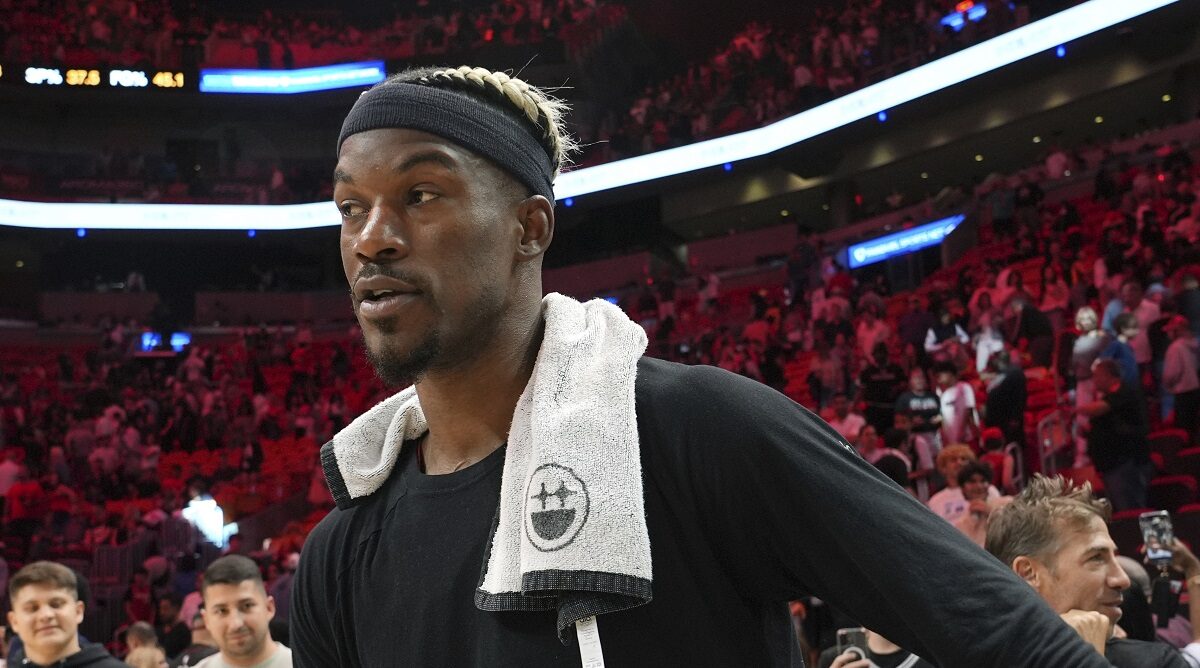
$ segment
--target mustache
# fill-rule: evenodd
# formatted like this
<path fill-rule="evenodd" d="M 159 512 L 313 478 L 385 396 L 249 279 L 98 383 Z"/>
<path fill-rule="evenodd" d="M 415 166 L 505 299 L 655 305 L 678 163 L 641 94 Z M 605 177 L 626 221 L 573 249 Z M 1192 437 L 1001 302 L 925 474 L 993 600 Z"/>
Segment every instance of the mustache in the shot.
<path fill-rule="evenodd" d="M 356 275 L 349 290 L 353 296 L 353 286 L 361 280 L 382 275 L 407 283 L 423 293 L 429 292 L 429 283 L 422 276 L 405 270 L 388 267 L 375 263 L 369 263 L 363 265 Z"/>

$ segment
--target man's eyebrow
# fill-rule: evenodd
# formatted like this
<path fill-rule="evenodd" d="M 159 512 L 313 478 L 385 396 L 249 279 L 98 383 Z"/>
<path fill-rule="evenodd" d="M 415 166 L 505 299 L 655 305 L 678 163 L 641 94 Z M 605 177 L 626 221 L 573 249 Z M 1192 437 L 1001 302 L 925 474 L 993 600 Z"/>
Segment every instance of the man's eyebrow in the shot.
<path fill-rule="evenodd" d="M 426 163 L 434 163 L 452 172 L 460 171 L 458 163 L 451 158 L 440 151 L 432 150 L 428 150 L 411 155 L 396 166 L 393 170 L 394 173 L 401 174 Z"/>
<path fill-rule="evenodd" d="M 432 163 L 438 165 L 451 172 L 459 172 L 459 167 L 458 163 L 440 151 L 430 150 L 411 155 L 391 170 L 397 174 L 402 174 L 424 164 Z M 344 183 L 350 185 L 354 185 L 354 178 L 344 169 L 338 168 L 334 170 L 333 179 L 334 183 Z"/>

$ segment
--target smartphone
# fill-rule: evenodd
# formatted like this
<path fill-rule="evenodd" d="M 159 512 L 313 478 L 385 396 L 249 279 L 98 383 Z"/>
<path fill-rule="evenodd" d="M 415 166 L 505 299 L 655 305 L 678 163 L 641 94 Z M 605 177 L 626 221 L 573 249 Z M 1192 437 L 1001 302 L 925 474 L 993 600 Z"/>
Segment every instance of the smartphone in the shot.
<path fill-rule="evenodd" d="M 866 629 L 862 627 L 844 628 L 838 630 L 836 635 L 837 643 L 837 653 L 839 656 L 849 651 L 857 654 L 859 659 L 864 659 L 868 658 Z"/>
<path fill-rule="evenodd" d="M 1174 540 L 1173 525 L 1168 511 L 1163 510 L 1143 513 L 1139 517 L 1139 522 L 1146 551 L 1146 557 L 1148 561 L 1157 566 L 1167 565 L 1171 562 L 1172 554 L 1170 547 Z"/>

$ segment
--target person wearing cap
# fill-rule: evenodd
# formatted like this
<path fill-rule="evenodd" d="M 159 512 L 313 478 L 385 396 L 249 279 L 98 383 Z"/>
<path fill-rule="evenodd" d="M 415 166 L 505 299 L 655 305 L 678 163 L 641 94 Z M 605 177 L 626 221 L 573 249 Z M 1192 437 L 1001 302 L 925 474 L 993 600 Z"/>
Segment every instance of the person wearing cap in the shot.
<path fill-rule="evenodd" d="M 558 102 L 522 80 L 481 68 L 420 68 L 395 75 L 360 95 L 343 124 L 337 147 L 334 202 L 341 215 L 340 254 L 369 361 L 386 384 L 407 387 L 364 413 L 322 448 L 321 460 L 337 506 L 314 529 L 303 546 L 292 595 L 290 634 L 296 666 L 580 666 L 792 666 L 801 659 L 786 601 L 814 594 L 904 647 L 944 666 L 1103 667 L 1105 662 L 1009 571 L 869 465 L 827 424 L 774 389 L 714 367 L 682 365 L 645 357 L 645 330 L 604 299 L 585 304 L 543 291 L 540 267 L 555 233 L 554 180 L 571 151 Z M 207 620 L 213 585 L 206 575 Z"/>
<path fill-rule="evenodd" d="M 1175 426 L 1185 430 L 1192 438 L 1196 433 L 1198 412 L 1200 414 L 1200 379 L 1197 374 L 1198 358 L 1200 354 L 1200 345 L 1192 332 L 1187 319 L 1179 314 L 1169 320 L 1163 329 L 1172 339 L 1166 351 L 1163 368 L 1163 386 L 1166 392 L 1174 396 L 1175 418 Z"/>

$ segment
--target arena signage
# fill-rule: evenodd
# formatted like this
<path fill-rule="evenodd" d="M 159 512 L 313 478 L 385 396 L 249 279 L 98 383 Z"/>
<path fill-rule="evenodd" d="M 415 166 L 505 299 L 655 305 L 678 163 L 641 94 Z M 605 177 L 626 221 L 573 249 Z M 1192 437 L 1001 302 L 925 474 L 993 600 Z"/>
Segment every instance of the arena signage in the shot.
<path fill-rule="evenodd" d="M 855 269 L 939 244 L 963 222 L 965 215 L 957 215 L 849 246 L 847 250 L 847 256 L 850 269 Z"/>
<path fill-rule="evenodd" d="M 202 93 L 292 94 L 372 85 L 381 81 L 387 76 L 384 61 L 368 61 L 292 70 L 212 69 L 201 69 L 199 88 Z"/>
<path fill-rule="evenodd" d="M 48 87 L 117 88 L 183 88 L 185 79 L 184 73 L 176 71 L 121 69 L 78 67 L 53 67 L 29 66 L 21 70 L 21 82 L 30 86 Z M 4 70 L 0 68 L 0 82 L 4 79 Z"/>

